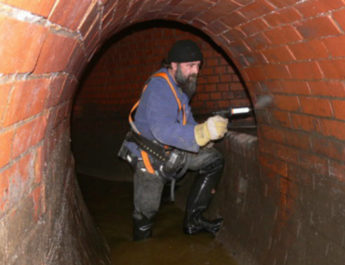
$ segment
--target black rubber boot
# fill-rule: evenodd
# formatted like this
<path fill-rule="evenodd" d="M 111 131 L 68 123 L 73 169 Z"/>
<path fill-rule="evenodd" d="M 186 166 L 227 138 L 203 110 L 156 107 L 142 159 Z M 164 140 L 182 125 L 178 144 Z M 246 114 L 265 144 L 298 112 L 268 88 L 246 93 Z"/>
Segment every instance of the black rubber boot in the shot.
<path fill-rule="evenodd" d="M 189 218 L 190 219 L 186 221 L 186 223 L 184 227 L 184 233 L 190 235 L 192 235 L 203 231 L 208 232 L 214 235 L 218 232 L 221 227 L 223 222 L 223 218 L 218 218 L 213 220 L 209 220 L 202 216 L 202 213 L 197 212 Z"/>
<path fill-rule="evenodd" d="M 206 167 L 201 169 L 196 177 L 192 187 L 187 201 L 186 212 L 184 220 L 184 231 L 186 234 L 191 235 L 204 231 L 208 232 L 214 235 L 218 232 L 221 227 L 223 219 L 219 218 L 214 220 L 209 220 L 205 218 L 202 214 L 208 207 L 212 199 L 217 185 L 221 176 L 223 169 L 224 163 L 223 159 L 218 159 Z"/>
<path fill-rule="evenodd" d="M 150 238 L 152 237 L 152 229 L 153 223 L 152 219 L 147 218 L 147 217 L 144 216 L 140 219 L 133 218 L 133 239 L 134 241 L 138 241 Z"/>

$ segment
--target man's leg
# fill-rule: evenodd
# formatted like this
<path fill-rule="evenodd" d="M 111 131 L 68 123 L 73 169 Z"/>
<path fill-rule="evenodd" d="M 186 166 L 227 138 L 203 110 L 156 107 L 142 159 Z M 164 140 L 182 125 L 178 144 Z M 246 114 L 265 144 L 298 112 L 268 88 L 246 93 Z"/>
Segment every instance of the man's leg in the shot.
<path fill-rule="evenodd" d="M 222 217 L 215 220 L 207 220 L 202 214 L 208 207 L 216 191 L 216 187 L 222 174 L 224 164 L 224 160 L 222 154 L 214 148 L 202 148 L 198 154 L 193 154 L 190 161 L 189 169 L 193 170 L 198 172 L 190 191 L 187 202 L 184 223 L 184 233 L 191 235 L 201 231 L 206 231 L 215 234 L 220 229 L 222 222 Z"/>
<path fill-rule="evenodd" d="M 153 219 L 158 211 L 160 204 L 161 195 L 164 185 L 163 179 L 159 176 L 151 174 L 146 171 L 142 161 L 138 161 L 135 172 L 134 177 L 134 201 L 133 224 L 133 239 L 137 241 L 138 240 L 142 240 L 151 237 L 152 233 Z"/>

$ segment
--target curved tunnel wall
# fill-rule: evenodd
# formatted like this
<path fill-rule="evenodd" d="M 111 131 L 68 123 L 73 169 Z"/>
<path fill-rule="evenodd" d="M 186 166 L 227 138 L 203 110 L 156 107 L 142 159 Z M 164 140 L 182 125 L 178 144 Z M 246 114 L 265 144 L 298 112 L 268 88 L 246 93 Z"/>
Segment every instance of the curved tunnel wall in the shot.
<path fill-rule="evenodd" d="M 73 164 L 69 147 L 69 119 L 71 111 L 71 101 L 81 73 L 94 54 L 106 39 L 133 23 L 153 19 L 165 19 L 190 24 L 204 32 L 228 54 L 242 74 L 254 102 L 260 94 L 273 95 L 273 106 L 256 113 L 259 127 L 258 155 L 261 188 L 255 191 L 273 206 L 276 212 L 271 216 L 274 226 L 261 237 L 270 238 L 269 242 L 257 240 L 268 246 L 254 255 L 261 264 L 324 264 L 331 260 L 333 264 L 342 264 L 344 257 L 344 182 L 345 124 L 344 57 L 345 3 L 340 0 L 235 0 L 202 1 L 184 0 L 159 1 L 91 0 L 76 1 L 62 0 L 31 1 L 1 0 L 0 5 L 0 128 L 0 257 L 8 264 L 67 264 L 66 260 L 79 264 L 94 264 L 94 260 L 106 262 L 106 254 L 101 254 L 90 241 L 76 242 L 73 237 L 90 238 L 91 229 L 80 229 L 92 226 L 74 183 Z M 304 246 L 298 249 L 291 249 L 295 241 Z M 241 242 L 251 253 L 251 243 Z M 292 263 L 291 256 L 298 258 Z M 317 258 L 310 257 L 317 252 Z"/>

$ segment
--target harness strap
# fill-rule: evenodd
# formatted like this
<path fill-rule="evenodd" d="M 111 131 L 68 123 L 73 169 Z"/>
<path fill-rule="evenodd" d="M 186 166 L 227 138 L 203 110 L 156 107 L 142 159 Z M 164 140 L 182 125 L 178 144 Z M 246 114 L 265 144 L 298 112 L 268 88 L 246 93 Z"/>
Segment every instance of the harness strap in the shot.
<path fill-rule="evenodd" d="M 182 111 L 183 116 L 183 120 L 182 122 L 183 126 L 186 125 L 187 120 L 185 112 L 185 104 L 181 107 L 181 102 L 172 83 L 171 83 L 169 78 L 167 74 L 163 72 L 159 73 L 155 73 L 152 77 L 160 77 L 166 80 L 177 102 L 179 111 Z M 148 155 L 146 151 L 141 150 L 141 154 L 145 167 L 149 173 L 154 174 L 155 171 L 151 163 Z M 140 102 L 140 98 L 134 105 L 131 110 L 129 114 L 129 123 L 134 126 L 133 113 L 137 108 Z M 148 85 L 147 83 L 143 88 L 142 92 L 143 94 L 146 89 Z M 139 135 L 141 134 L 135 127 L 134 128 Z"/>
<path fill-rule="evenodd" d="M 185 108 L 185 104 L 182 106 L 181 107 L 181 102 L 178 96 L 174 87 L 170 81 L 166 73 L 160 72 L 162 73 L 157 73 L 152 76 L 156 77 L 160 77 L 165 79 L 169 85 L 171 90 L 175 97 L 176 101 L 178 105 L 179 111 L 181 111 L 182 109 L 183 115 L 183 125 L 186 125 L 186 119 Z"/>
<path fill-rule="evenodd" d="M 168 74 L 161 72 L 163 73 L 157 73 L 152 76 L 155 77 L 160 77 L 166 80 L 169 85 L 169 86 L 172 91 L 173 95 L 174 95 L 178 105 L 179 111 L 181 111 L 181 103 L 179 98 L 178 97 L 175 89 L 170 81 L 170 80 L 167 75 Z"/>
<path fill-rule="evenodd" d="M 151 163 L 147 152 L 142 150 L 141 149 L 141 154 L 145 167 L 150 174 L 154 174 L 155 171 Z"/>

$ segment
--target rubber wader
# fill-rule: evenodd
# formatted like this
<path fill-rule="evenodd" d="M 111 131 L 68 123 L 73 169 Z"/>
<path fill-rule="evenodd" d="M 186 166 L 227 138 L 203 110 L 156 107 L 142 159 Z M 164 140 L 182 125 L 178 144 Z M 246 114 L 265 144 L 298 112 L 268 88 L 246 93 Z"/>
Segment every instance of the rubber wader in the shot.
<path fill-rule="evenodd" d="M 204 212 L 205 212 L 209 205 L 214 195 L 216 187 L 218 183 L 222 173 L 224 165 L 224 162 L 222 158 L 218 158 L 217 160 L 203 168 L 200 169 L 195 179 L 188 198 L 186 207 L 186 211 L 184 221 L 184 232 L 189 235 L 192 235 L 199 232 L 204 231 L 212 233 L 214 235 L 220 228 L 224 219 L 218 218 L 214 220 L 209 220 L 202 216 Z"/>

